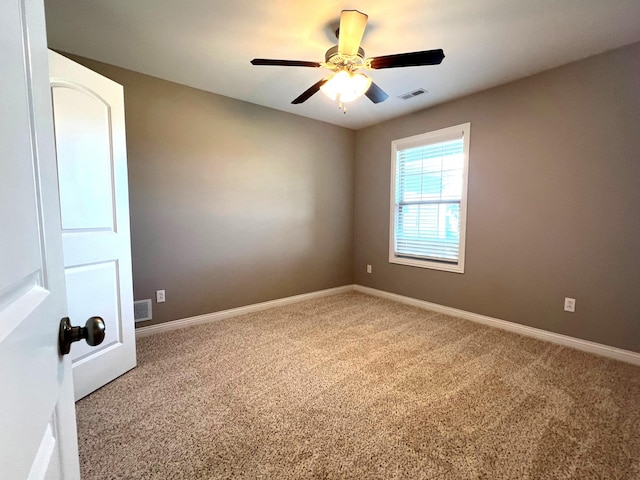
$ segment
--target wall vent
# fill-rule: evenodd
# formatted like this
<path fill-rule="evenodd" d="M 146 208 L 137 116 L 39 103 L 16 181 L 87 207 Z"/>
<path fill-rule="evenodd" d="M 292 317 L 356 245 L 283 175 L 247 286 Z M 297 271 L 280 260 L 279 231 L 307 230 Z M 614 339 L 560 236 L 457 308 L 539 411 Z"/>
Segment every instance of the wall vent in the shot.
<path fill-rule="evenodd" d="M 404 100 L 408 100 L 417 96 L 427 93 L 426 89 L 421 88 L 404 94 L 397 97 Z"/>
<path fill-rule="evenodd" d="M 135 301 L 134 304 L 134 318 L 135 322 L 143 321 L 152 319 L 152 302 L 150 298 L 145 300 Z"/>

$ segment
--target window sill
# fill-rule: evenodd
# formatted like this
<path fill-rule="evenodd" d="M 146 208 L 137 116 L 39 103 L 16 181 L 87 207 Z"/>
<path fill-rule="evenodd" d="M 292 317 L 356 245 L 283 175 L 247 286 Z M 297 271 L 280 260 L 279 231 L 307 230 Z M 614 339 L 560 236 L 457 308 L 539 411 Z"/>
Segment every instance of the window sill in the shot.
<path fill-rule="evenodd" d="M 417 259 L 398 257 L 392 254 L 389 258 L 389 262 L 392 263 L 401 265 L 417 267 L 443 271 L 462 274 L 464 273 L 464 263 L 454 264 L 450 264 L 433 261 Z"/>

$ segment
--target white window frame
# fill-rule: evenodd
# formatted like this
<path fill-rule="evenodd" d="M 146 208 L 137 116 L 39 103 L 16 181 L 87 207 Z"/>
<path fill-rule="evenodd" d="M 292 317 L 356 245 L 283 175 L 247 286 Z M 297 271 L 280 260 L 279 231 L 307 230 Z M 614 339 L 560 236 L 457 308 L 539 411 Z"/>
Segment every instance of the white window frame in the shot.
<path fill-rule="evenodd" d="M 463 124 L 392 141 L 391 170 L 390 216 L 389 251 L 389 262 L 398 264 L 444 271 L 458 273 L 464 273 L 465 259 L 466 233 L 467 203 L 470 130 L 470 123 Z M 463 140 L 463 153 L 464 161 L 461 198 L 460 199 L 460 229 L 458 263 L 453 263 L 414 257 L 396 255 L 395 250 L 396 200 L 396 165 L 398 152 L 406 149 L 433 144 L 460 138 L 461 136 Z"/>

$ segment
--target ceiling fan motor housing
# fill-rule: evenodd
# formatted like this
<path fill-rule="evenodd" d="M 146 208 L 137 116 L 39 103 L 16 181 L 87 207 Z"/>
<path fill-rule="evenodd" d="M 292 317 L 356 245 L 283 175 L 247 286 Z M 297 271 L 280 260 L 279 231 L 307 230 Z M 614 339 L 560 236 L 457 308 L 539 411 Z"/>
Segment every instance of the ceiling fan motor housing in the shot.
<path fill-rule="evenodd" d="M 332 64 L 338 67 L 360 67 L 364 65 L 365 59 L 365 53 L 362 47 L 359 47 L 356 55 L 345 55 L 340 53 L 338 45 L 337 45 L 330 48 L 325 54 L 325 62 Z"/>

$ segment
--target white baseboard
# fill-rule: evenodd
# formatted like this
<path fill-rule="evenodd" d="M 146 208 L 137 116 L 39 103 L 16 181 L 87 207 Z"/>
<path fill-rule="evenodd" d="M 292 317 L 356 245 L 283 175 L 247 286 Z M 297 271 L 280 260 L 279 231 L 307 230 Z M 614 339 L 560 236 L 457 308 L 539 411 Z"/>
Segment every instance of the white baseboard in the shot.
<path fill-rule="evenodd" d="M 545 341 L 561 345 L 605 357 L 640 366 L 640 353 L 609 346 L 543 330 L 462 310 L 359 285 L 347 285 L 333 288 L 289 297 L 197 316 L 139 328 L 135 330 L 137 338 L 197 325 L 208 323 L 268 309 L 346 292 L 355 291 L 463 319 Z"/>
<path fill-rule="evenodd" d="M 359 285 L 352 285 L 355 291 L 383 298 L 424 309 L 468 320 L 485 325 L 505 330 L 526 336 L 550 342 L 605 357 L 640 366 L 640 353 L 626 350 L 580 339 L 535 328 L 491 317 L 473 313 L 396 294 Z"/>
<path fill-rule="evenodd" d="M 240 307 L 197 316 L 171 321 L 149 326 L 140 327 L 135 330 L 136 338 L 139 338 L 155 334 L 217 321 L 259 311 L 332 295 L 353 291 L 354 287 L 353 284 L 339 287 L 308 293 Z"/>

